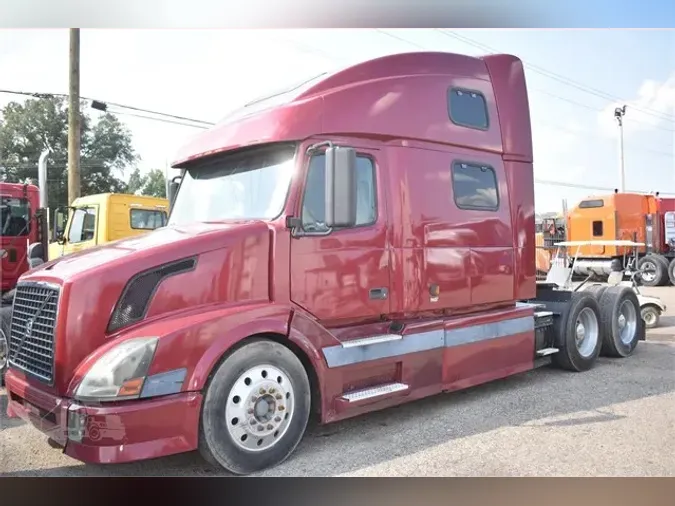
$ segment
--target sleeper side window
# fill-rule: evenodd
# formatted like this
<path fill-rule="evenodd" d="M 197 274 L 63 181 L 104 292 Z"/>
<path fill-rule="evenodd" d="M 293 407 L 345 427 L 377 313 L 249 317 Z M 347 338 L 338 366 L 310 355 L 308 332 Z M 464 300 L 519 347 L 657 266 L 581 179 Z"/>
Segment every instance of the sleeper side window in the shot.
<path fill-rule="evenodd" d="M 314 233 L 328 232 L 329 228 L 325 224 L 325 154 L 317 154 L 311 158 L 306 180 L 302 208 L 302 225 L 305 232 Z M 367 156 L 358 156 L 356 166 L 357 190 L 357 216 L 356 227 L 374 224 L 377 218 L 376 184 L 375 179 L 375 169 L 373 161 Z"/>
<path fill-rule="evenodd" d="M 489 166 L 462 162 L 455 162 L 452 167 L 452 185 L 455 204 L 461 209 L 491 211 L 496 211 L 499 207 L 499 197 L 497 177 L 493 168 Z"/>
<path fill-rule="evenodd" d="M 473 129 L 486 130 L 489 128 L 489 120 L 486 100 L 483 94 L 477 91 L 455 88 L 451 88 L 448 93 L 448 112 L 450 120 L 457 125 Z"/>

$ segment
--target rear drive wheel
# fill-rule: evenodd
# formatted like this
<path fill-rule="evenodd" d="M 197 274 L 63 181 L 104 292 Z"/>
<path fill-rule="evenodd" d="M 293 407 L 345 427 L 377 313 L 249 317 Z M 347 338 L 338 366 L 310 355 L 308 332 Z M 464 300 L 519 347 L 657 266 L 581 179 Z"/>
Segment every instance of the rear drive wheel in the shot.
<path fill-rule="evenodd" d="M 586 371 L 592 368 L 600 353 L 602 342 L 600 330 L 600 310 L 597 300 L 592 294 L 581 291 L 571 293 L 569 313 L 557 328 L 560 336 L 561 348 L 559 352 L 552 355 L 553 363 L 560 368 L 576 372 Z"/>
<path fill-rule="evenodd" d="M 614 286 L 608 288 L 600 298 L 601 317 L 603 336 L 602 354 L 611 357 L 622 358 L 631 355 L 645 331 L 645 322 L 640 316 L 640 306 L 637 296 L 632 288 L 625 286 Z"/>
<path fill-rule="evenodd" d="M 598 300 L 599 300 L 602 295 L 607 288 L 607 286 L 606 285 L 598 284 L 587 285 L 589 286 L 583 288 L 583 291 L 592 295 Z"/>
<path fill-rule="evenodd" d="M 4 379 L 5 373 L 8 367 L 9 349 L 9 340 L 11 321 L 11 307 L 2 307 L 0 310 L 0 386 L 4 386 Z"/>
<path fill-rule="evenodd" d="M 638 264 L 638 268 L 642 271 L 639 277 L 640 281 L 643 286 L 653 287 L 662 285 L 668 276 L 668 266 L 664 258 L 658 255 L 649 254 L 639 260 Z"/>
<path fill-rule="evenodd" d="M 646 329 L 656 328 L 659 325 L 661 312 L 657 307 L 652 305 L 648 305 L 641 308 L 641 318 L 644 320 Z"/>
<path fill-rule="evenodd" d="M 663 273 L 659 282 L 658 286 L 663 286 L 669 284 L 669 277 L 668 273 L 669 269 L 669 262 L 667 258 L 660 254 L 655 253 L 650 255 L 655 261 L 660 263 L 663 269 Z"/>
<path fill-rule="evenodd" d="M 236 350 L 224 360 L 213 375 L 205 395 L 200 427 L 199 450 L 203 457 L 212 464 L 221 467 L 234 474 L 245 475 L 278 465 L 290 456 L 302 439 L 308 422 L 311 404 L 309 379 L 301 362 L 289 349 L 275 342 L 261 339 L 253 341 Z"/>
<path fill-rule="evenodd" d="M 673 258 L 670 262 L 668 268 L 668 275 L 670 283 L 670 284 L 675 286 L 675 258 Z"/>

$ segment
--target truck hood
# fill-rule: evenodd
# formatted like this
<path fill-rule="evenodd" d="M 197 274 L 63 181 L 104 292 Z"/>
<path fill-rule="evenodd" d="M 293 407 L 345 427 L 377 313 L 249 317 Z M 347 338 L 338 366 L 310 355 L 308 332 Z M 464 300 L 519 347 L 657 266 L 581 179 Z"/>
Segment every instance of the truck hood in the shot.
<path fill-rule="evenodd" d="M 133 261 L 136 269 L 143 270 L 142 264 L 147 264 L 148 268 L 158 264 L 224 247 L 233 236 L 252 228 L 257 229 L 263 228 L 267 231 L 267 223 L 259 221 L 241 221 L 222 223 L 202 223 L 184 227 L 166 227 L 149 232 L 143 235 L 116 241 L 59 257 L 36 268 L 27 279 L 34 276 L 56 278 L 64 282 L 74 281 L 80 275 L 92 276 L 99 270 L 107 270 L 116 268 Z"/>
<path fill-rule="evenodd" d="M 273 225 L 260 221 L 216 223 L 158 229 L 145 235 L 123 240 L 71 254 L 44 265 L 25 275 L 22 280 L 48 281 L 62 286 L 55 337 L 55 382 L 53 390 L 64 396 L 75 371 L 87 356 L 111 339 L 136 333 L 142 335 L 144 322 L 166 316 L 177 311 L 190 310 L 203 306 L 254 301 L 261 302 L 270 300 L 270 266 L 275 230 Z M 158 284 L 150 286 L 145 281 L 138 290 L 151 290 L 146 297 L 138 298 L 138 291 L 134 292 L 134 300 L 149 301 L 141 308 L 142 319 L 121 328 L 110 330 L 108 326 L 117 304 L 130 280 L 139 274 L 171 262 L 189 258 L 196 258 L 195 267 L 164 278 Z"/>

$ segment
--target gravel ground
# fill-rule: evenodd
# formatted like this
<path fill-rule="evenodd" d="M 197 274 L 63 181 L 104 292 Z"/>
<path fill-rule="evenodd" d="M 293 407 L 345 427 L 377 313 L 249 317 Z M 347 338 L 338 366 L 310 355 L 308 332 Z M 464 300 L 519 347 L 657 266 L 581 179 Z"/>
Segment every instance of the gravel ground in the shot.
<path fill-rule="evenodd" d="M 660 328 L 652 331 L 633 356 L 624 360 L 601 359 L 593 370 L 578 375 L 553 369 L 542 369 L 458 393 L 447 394 L 325 427 L 312 427 L 294 455 L 283 464 L 262 474 L 268 476 L 675 476 L 675 362 L 675 287 L 647 290 L 663 298 L 669 307 Z M 137 476 L 217 474 L 194 453 L 127 465 L 94 466 L 85 465 L 48 446 L 45 437 L 28 425 L 5 417 L 6 399 L 4 390 L 0 389 L 0 474 L 7 476 L 26 475 L 55 476 L 130 475 Z"/>

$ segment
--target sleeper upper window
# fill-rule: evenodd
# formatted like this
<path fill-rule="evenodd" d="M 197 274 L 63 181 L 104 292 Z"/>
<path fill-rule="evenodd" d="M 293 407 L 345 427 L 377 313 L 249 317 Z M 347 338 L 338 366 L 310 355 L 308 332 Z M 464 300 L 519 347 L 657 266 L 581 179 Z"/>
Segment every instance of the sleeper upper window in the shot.
<path fill-rule="evenodd" d="M 480 93 L 475 91 L 453 88 L 448 92 L 448 111 L 451 121 L 456 124 L 465 127 L 483 130 L 487 130 L 489 125 L 487 106 L 485 97 Z"/>

